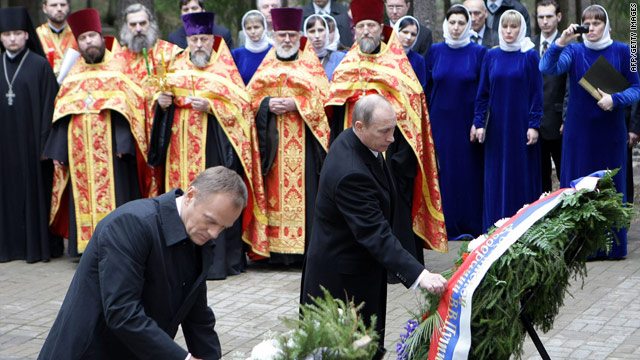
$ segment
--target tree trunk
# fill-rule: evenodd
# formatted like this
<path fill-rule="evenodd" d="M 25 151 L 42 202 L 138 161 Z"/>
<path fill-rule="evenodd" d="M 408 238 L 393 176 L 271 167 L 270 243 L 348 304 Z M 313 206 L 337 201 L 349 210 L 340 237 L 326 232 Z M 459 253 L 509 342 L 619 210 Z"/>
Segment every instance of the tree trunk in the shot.
<path fill-rule="evenodd" d="M 558 29 L 559 33 L 562 33 L 568 26 L 571 23 L 569 15 L 570 15 L 570 1 L 568 0 L 559 0 L 559 4 L 561 12 L 563 16 L 559 24 L 558 25 Z"/>
<path fill-rule="evenodd" d="M 436 7 L 436 0 L 413 0 L 414 13 L 414 17 L 416 17 L 421 25 L 429 28 L 435 33 L 440 33 L 435 25 L 436 23 L 437 8 Z M 433 42 L 436 42 L 435 37 Z"/>

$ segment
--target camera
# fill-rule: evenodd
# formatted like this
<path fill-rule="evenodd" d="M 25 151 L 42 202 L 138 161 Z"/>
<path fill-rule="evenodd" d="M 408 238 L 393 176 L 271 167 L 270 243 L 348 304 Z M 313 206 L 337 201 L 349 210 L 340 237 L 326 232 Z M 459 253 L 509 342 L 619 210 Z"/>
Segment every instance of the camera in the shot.
<path fill-rule="evenodd" d="M 576 26 L 575 31 L 574 33 L 579 34 L 585 34 L 589 32 L 589 27 L 587 26 Z"/>

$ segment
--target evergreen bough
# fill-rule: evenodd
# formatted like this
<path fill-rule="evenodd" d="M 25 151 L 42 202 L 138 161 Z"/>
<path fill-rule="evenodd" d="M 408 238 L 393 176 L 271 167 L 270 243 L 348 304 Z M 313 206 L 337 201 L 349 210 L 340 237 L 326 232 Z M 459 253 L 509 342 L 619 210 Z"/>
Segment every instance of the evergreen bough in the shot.
<path fill-rule="evenodd" d="M 469 355 L 469 359 L 509 359 L 511 355 L 521 359 L 526 331 L 520 319 L 521 311 L 529 318 L 532 325 L 546 333 L 553 327 L 553 323 L 568 291 L 570 280 L 580 279 L 583 285 L 587 273 L 586 260 L 599 249 L 610 250 L 616 238 L 615 231 L 628 227 L 635 213 L 631 204 L 622 203 L 622 194 L 616 192 L 612 178 L 618 170 L 613 170 L 599 180 L 596 191 L 583 190 L 563 198 L 558 206 L 537 222 L 492 265 L 473 295 L 471 324 L 472 342 Z M 405 342 L 407 346 L 404 354 L 399 354 L 398 359 L 426 359 L 429 349 L 430 335 L 440 321 L 437 311 L 440 297 L 423 290 L 425 302 L 421 306 L 419 313 L 413 313 L 411 318 L 422 323 Z M 449 279 L 466 256 L 468 243 L 464 243 L 455 262 L 454 268 L 442 274 Z M 494 226 L 488 234 L 495 231 Z"/>

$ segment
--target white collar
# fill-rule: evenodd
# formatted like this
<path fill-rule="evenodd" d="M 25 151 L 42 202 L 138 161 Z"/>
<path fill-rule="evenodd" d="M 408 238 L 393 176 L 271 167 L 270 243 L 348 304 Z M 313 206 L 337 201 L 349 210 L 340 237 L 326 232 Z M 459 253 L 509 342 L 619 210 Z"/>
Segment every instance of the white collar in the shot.
<path fill-rule="evenodd" d="M 483 25 L 482 29 L 478 32 L 477 33 L 478 38 L 483 39 L 484 37 L 485 32 L 486 28 L 486 24 L 484 25 Z"/>
<path fill-rule="evenodd" d="M 540 45 L 541 47 L 545 40 L 546 41 L 547 41 L 549 45 L 549 47 L 555 38 L 558 32 L 557 28 L 552 35 L 546 39 L 542 33 L 540 35 Z"/>
<path fill-rule="evenodd" d="M 316 5 L 315 2 L 312 2 L 313 6 L 314 6 L 314 10 L 316 14 L 319 14 L 321 10 L 324 10 L 324 13 L 329 14 L 331 13 L 331 1 L 330 1 L 324 6 L 326 7 L 322 7 L 322 8 Z"/>
<path fill-rule="evenodd" d="M 50 23 L 48 23 L 49 26 L 52 31 L 56 33 L 61 33 L 66 27 L 67 26 L 66 23 L 61 27 L 60 28 L 56 28 Z"/>
<path fill-rule="evenodd" d="M 181 215 L 181 211 L 182 203 L 184 195 L 181 196 L 177 197 L 176 198 L 176 202 L 177 210 L 180 217 Z"/>
<path fill-rule="evenodd" d="M 24 48 L 18 51 L 14 54 L 12 55 L 8 50 L 6 51 L 5 52 L 7 56 L 10 60 L 12 60 L 22 53 L 24 49 Z M 26 45 L 25 46 L 26 48 Z"/>
<path fill-rule="evenodd" d="M 497 5 L 496 10 L 500 8 L 502 4 L 503 1 L 501 0 L 491 1 L 493 0 L 487 0 L 486 2 L 486 6 L 489 12 L 491 12 L 489 4 L 494 3 Z M 496 13 L 491 13 L 494 14 Z"/>

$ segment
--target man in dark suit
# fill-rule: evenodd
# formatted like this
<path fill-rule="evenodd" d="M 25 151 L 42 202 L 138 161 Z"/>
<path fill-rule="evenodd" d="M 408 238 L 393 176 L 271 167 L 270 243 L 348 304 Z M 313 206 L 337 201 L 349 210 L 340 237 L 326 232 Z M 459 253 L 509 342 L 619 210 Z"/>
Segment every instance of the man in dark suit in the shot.
<path fill-rule="evenodd" d="M 476 35 L 472 35 L 472 41 L 476 43 L 484 46 L 490 49 L 498 44 L 493 42 L 494 38 L 491 29 L 486 24 L 486 19 L 488 15 L 488 11 L 483 0 L 466 0 L 463 4 L 468 10 L 470 14 L 472 23 L 471 26 L 473 31 L 475 31 Z"/>
<path fill-rule="evenodd" d="M 542 190 L 549 193 L 552 189 L 552 169 L 551 158 L 555 165 L 558 181 L 560 176 L 562 145 L 562 135 L 560 130 L 563 123 L 563 106 L 566 89 L 566 73 L 559 76 L 552 76 L 543 74 L 543 115 L 540 126 L 542 185 Z M 562 16 L 557 0 L 542 0 L 537 3 L 537 21 L 542 33 L 535 36 L 532 40 L 541 57 L 549 46 L 559 37 L 558 26 Z"/>
<path fill-rule="evenodd" d="M 41 351 L 38 359 L 132 359 L 136 358 L 163 359 L 218 359 L 222 356 L 219 340 L 214 328 L 215 320 L 213 312 L 207 305 L 206 276 L 214 257 L 215 238 L 227 227 L 231 227 L 247 203 L 247 190 L 240 176 L 234 171 L 221 167 L 214 167 L 206 170 L 193 181 L 185 193 L 179 188 L 155 198 L 132 201 L 116 209 L 99 223 L 82 257 L 61 308 Z M 173 340 L 180 324 L 189 350 L 184 349 Z"/>
<path fill-rule="evenodd" d="M 487 25 L 492 31 L 492 42 L 496 45 L 500 44 L 498 35 L 499 29 L 499 21 L 502 14 L 508 10 L 515 10 L 521 13 L 525 19 L 526 27 L 526 36 L 531 37 L 531 23 L 528 11 L 524 5 L 518 0 L 484 0 L 489 13 L 487 20 Z"/>
<path fill-rule="evenodd" d="M 407 15 L 411 6 L 411 2 L 404 0 L 385 0 L 385 9 L 389 21 L 385 23 L 393 28 L 396 22 L 401 18 Z M 420 54 L 426 59 L 428 51 L 433 41 L 432 32 L 428 27 L 420 25 L 418 37 L 412 50 Z"/>
<path fill-rule="evenodd" d="M 387 168 L 382 154 L 394 140 L 396 117 L 393 106 L 382 96 L 374 94 L 362 98 L 355 104 L 353 115 L 353 127 L 342 132 L 331 146 L 321 172 L 313 228 L 306 256 L 301 289 L 301 304 L 309 303 L 313 297 L 322 296 L 321 286 L 325 287 L 335 298 L 353 299 L 356 304 L 364 303 L 361 313 L 367 326 L 373 314 L 377 317 L 376 330 L 380 336 L 379 350 L 376 358 L 381 358 L 383 354 L 387 285 L 387 271 L 393 274 L 408 288 L 422 287 L 434 293 L 442 293 L 447 283 L 441 275 L 428 272 L 401 244 L 393 234 L 391 228 L 396 194 L 392 177 Z"/>
<path fill-rule="evenodd" d="M 204 12 L 204 0 L 180 0 L 180 5 L 181 15 L 194 12 Z M 186 32 L 184 26 L 182 26 L 169 34 L 168 41 L 184 49 L 188 47 L 186 36 Z M 221 36 L 225 41 L 229 49 L 233 49 L 234 45 L 232 36 L 230 30 L 225 27 L 216 24 L 213 31 L 213 35 Z"/>
<path fill-rule="evenodd" d="M 336 21 L 340 37 L 340 43 L 349 49 L 353 44 L 353 36 L 352 36 L 350 20 L 347 14 L 348 10 L 347 6 L 331 0 L 314 0 L 306 4 L 303 8 L 303 22 L 310 16 L 314 14 L 320 14 L 322 15 L 327 14 L 333 17 Z"/>

